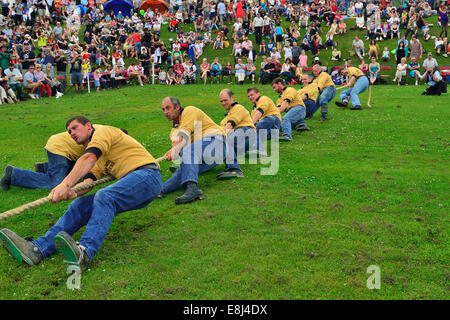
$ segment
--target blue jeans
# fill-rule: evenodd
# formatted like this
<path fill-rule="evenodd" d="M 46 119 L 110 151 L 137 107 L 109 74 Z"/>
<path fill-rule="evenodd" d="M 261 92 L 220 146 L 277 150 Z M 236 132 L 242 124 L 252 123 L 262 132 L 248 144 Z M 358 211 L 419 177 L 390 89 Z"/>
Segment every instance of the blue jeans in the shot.
<path fill-rule="evenodd" d="M 11 185 L 35 189 L 52 189 L 62 182 L 62 181 L 71 170 L 75 162 L 73 162 L 62 156 L 54 154 L 48 151 L 47 150 L 48 162 L 45 173 L 38 173 L 33 171 L 17 168 L 14 167 L 11 178 Z"/>
<path fill-rule="evenodd" d="M 282 134 L 288 136 L 292 139 L 292 128 L 295 128 L 295 126 L 301 123 L 304 119 L 306 115 L 306 108 L 302 106 L 298 105 L 299 106 L 294 106 L 289 109 L 284 116 L 281 125 Z"/>
<path fill-rule="evenodd" d="M 134 44 L 134 48 L 138 56 L 140 56 L 141 52 L 142 43 L 141 42 L 137 42 Z"/>
<path fill-rule="evenodd" d="M 282 72 L 281 74 L 280 72 L 280 76 L 285 76 L 287 77 L 286 81 L 288 84 L 292 81 L 293 75 L 292 73 L 288 72 Z"/>
<path fill-rule="evenodd" d="M 162 193 L 165 194 L 181 189 L 184 184 L 188 182 L 198 182 L 198 175 L 207 171 L 221 164 L 226 161 L 226 154 L 227 150 L 226 145 L 226 138 L 221 135 L 210 135 L 198 140 L 183 148 L 180 155 L 181 162 L 180 166 L 167 181 L 163 183 Z M 239 164 L 235 160 L 234 163 L 227 166 L 227 168 L 235 168 L 240 170 Z"/>
<path fill-rule="evenodd" d="M 361 106 L 361 104 L 358 95 L 368 89 L 369 85 L 369 81 L 367 77 L 365 76 L 361 76 L 355 83 L 353 87 L 353 88 L 348 89 L 341 92 L 340 97 L 341 101 L 348 101 L 349 97 L 350 97 L 353 106 L 357 105 Z"/>
<path fill-rule="evenodd" d="M 271 134 L 272 134 L 271 130 L 280 130 L 281 126 L 281 122 L 279 118 L 278 117 L 273 115 L 274 116 L 268 116 L 259 121 L 256 125 L 257 135 L 257 142 L 256 149 L 264 152 L 263 143 L 266 140 L 271 140 Z M 261 130 L 265 130 L 265 134 L 261 134 Z"/>
<path fill-rule="evenodd" d="M 319 107 L 320 106 L 321 107 L 321 111 L 322 115 L 327 115 L 328 108 L 328 104 L 336 95 L 336 89 L 334 86 L 330 86 L 323 89 L 320 94 L 316 101 Z"/>
<path fill-rule="evenodd" d="M 79 229 L 86 225 L 86 229 L 78 243 L 86 248 L 86 252 L 91 260 L 92 260 L 100 248 L 116 214 L 127 211 L 135 210 L 143 208 L 159 195 L 162 187 L 162 180 L 160 171 L 155 169 L 145 168 L 140 168 L 129 173 L 116 182 L 102 189 L 94 194 L 85 196 L 74 200 L 69 206 L 65 213 L 51 229 L 43 236 L 33 242 L 40 250 L 44 258 L 55 252 L 54 239 L 58 232 L 63 231 L 67 232 L 71 236 L 76 233 Z"/>
<path fill-rule="evenodd" d="M 229 163 L 235 165 L 237 162 L 237 156 L 244 155 L 246 151 L 249 151 L 251 145 L 255 144 L 256 140 L 256 130 L 252 127 L 249 126 L 245 127 L 241 127 L 234 130 L 227 138 L 227 170 L 229 167 Z"/>
<path fill-rule="evenodd" d="M 313 117 L 314 114 L 320 106 L 314 101 L 310 99 L 304 101 L 304 103 L 306 107 L 306 114 L 305 118 L 309 118 Z"/>

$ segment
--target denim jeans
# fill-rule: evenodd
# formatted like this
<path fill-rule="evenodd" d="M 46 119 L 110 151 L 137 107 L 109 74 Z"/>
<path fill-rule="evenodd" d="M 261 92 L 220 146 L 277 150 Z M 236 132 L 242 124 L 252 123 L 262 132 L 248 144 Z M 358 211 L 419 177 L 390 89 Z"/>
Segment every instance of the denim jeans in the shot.
<path fill-rule="evenodd" d="M 51 229 L 43 236 L 33 242 L 40 250 L 44 258 L 55 252 L 54 239 L 58 232 L 63 231 L 67 232 L 71 236 L 76 233 L 79 229 L 86 225 L 86 229 L 78 243 L 86 248 L 86 252 L 91 260 L 92 260 L 100 248 L 116 214 L 127 211 L 135 210 L 143 208 L 159 195 L 162 187 L 162 180 L 160 171 L 155 169 L 145 168 L 140 168 L 129 173 L 116 182 L 102 189 L 94 194 L 85 196 L 74 200 L 69 206 L 65 213 Z"/>
<path fill-rule="evenodd" d="M 282 134 L 288 136 L 292 139 L 292 128 L 295 128 L 295 126 L 301 123 L 304 119 L 306 115 L 306 108 L 302 106 L 298 105 L 299 106 L 294 106 L 289 109 L 284 116 L 281 125 Z"/>
<path fill-rule="evenodd" d="M 348 89 L 341 92 L 340 97 L 341 101 L 348 101 L 349 97 L 350 97 L 353 106 L 357 105 L 361 106 L 361 104 L 358 95 L 368 89 L 369 85 L 369 81 L 367 77 L 365 76 L 361 76 L 355 83 L 353 87 L 353 88 Z"/>
<path fill-rule="evenodd" d="M 316 101 L 317 101 L 318 106 L 320 106 L 322 115 L 327 115 L 328 109 L 328 104 L 336 95 L 336 89 L 334 86 L 330 86 L 323 89 Z"/>
<path fill-rule="evenodd" d="M 35 189 L 51 189 L 58 185 L 67 175 L 71 170 L 74 164 L 75 163 L 62 156 L 54 154 L 48 151 L 47 150 L 48 162 L 45 173 L 39 173 L 29 170 L 22 169 L 14 167 L 11 178 L 11 185 Z"/>
<path fill-rule="evenodd" d="M 181 163 L 180 166 L 167 181 L 163 183 L 162 193 L 165 194 L 181 189 L 184 184 L 188 182 L 198 182 L 198 175 L 207 171 L 221 164 L 226 161 L 226 154 L 227 150 L 226 145 L 226 138 L 221 135 L 210 135 L 198 140 L 183 148 L 180 154 Z M 235 168 L 240 170 L 239 164 L 235 160 L 234 163 L 227 166 L 227 168 Z"/>
<path fill-rule="evenodd" d="M 281 123 L 280 119 L 276 116 L 272 115 L 274 116 L 268 116 L 259 121 L 256 125 L 257 134 L 256 149 L 264 152 L 263 143 L 266 140 L 271 140 L 271 134 L 272 134 L 271 130 L 275 130 L 279 131 L 281 127 Z M 263 134 L 261 134 L 261 129 L 267 131 Z"/>
<path fill-rule="evenodd" d="M 306 107 L 306 114 L 305 118 L 309 118 L 313 117 L 314 114 L 320 106 L 314 101 L 310 99 L 304 101 L 304 103 Z"/>
<path fill-rule="evenodd" d="M 241 127 L 234 130 L 227 138 L 227 158 L 226 162 L 227 166 L 227 169 L 229 169 L 229 164 L 235 165 L 237 162 L 237 156 L 244 155 L 247 150 L 248 152 L 251 145 L 255 144 L 256 140 L 256 130 L 252 127 L 248 126 L 246 127 Z"/>

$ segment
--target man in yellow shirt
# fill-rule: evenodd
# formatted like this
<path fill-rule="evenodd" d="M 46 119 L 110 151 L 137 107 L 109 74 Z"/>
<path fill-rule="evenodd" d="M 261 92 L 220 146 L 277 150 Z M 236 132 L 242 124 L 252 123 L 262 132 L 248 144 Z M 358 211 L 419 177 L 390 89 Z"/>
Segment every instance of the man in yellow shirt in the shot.
<path fill-rule="evenodd" d="M 67 132 L 63 132 L 50 137 L 44 149 L 46 150 L 48 158 L 48 162 L 44 163 L 35 163 L 35 172 L 28 170 L 22 169 L 8 165 L 5 169 L 4 175 L 1 181 L 1 186 L 4 191 L 9 190 L 11 185 L 35 189 L 51 189 L 58 185 L 67 175 L 70 171 L 78 158 L 84 153 L 85 149 L 83 145 L 78 145 L 70 136 Z"/>
<path fill-rule="evenodd" d="M 315 64 L 313 67 L 313 74 L 315 78 L 313 82 L 317 83 L 320 94 L 316 101 L 316 102 L 321 109 L 321 116 L 320 121 L 324 121 L 328 120 L 328 103 L 333 100 L 336 95 L 336 90 L 335 85 L 330 75 L 321 68 L 320 64 Z"/>
<path fill-rule="evenodd" d="M 347 86 L 350 88 L 341 92 L 340 97 L 341 101 L 335 101 L 336 105 L 340 107 L 347 107 L 349 99 L 350 98 L 353 105 L 350 109 L 353 110 L 362 110 L 362 108 L 358 95 L 363 92 L 367 90 L 369 86 L 369 81 L 367 77 L 359 68 L 353 67 L 348 67 L 340 70 L 341 75 L 347 78 Z"/>
<path fill-rule="evenodd" d="M 184 187 L 186 192 L 181 196 L 175 199 L 175 204 L 182 204 L 203 199 L 203 192 L 197 187 L 198 175 L 211 169 L 226 161 L 226 137 L 224 129 L 216 124 L 202 111 L 194 106 L 190 106 L 182 108 L 179 99 L 172 97 L 167 97 L 162 100 L 162 110 L 164 114 L 169 121 L 173 121 L 173 130 L 177 130 L 176 139 L 171 148 L 165 154 L 169 161 L 177 159 L 179 156 L 181 161 L 180 166 L 173 174 L 163 185 L 162 194 L 167 194 Z M 242 172 L 237 162 L 236 163 L 227 165 L 227 169 L 236 171 L 235 177 L 242 176 Z"/>
<path fill-rule="evenodd" d="M 306 73 L 302 75 L 301 81 L 303 85 L 302 89 L 298 91 L 304 102 L 306 107 L 306 114 L 305 119 L 309 119 L 313 117 L 314 113 L 316 112 L 319 107 L 316 102 L 319 95 L 319 90 L 317 84 L 313 82 L 313 75 Z"/>
<path fill-rule="evenodd" d="M 223 89 L 219 95 L 220 103 L 227 112 L 220 124 L 227 134 L 227 157 L 226 161 L 228 169 L 228 163 L 237 163 L 237 155 L 243 155 L 256 140 L 256 129 L 251 118 L 249 113 L 246 108 L 234 101 L 234 93 L 229 89 Z M 234 177 L 238 173 L 231 169 L 218 175 L 218 179 L 226 179 Z"/>
<path fill-rule="evenodd" d="M 254 105 L 251 115 L 254 126 L 255 125 L 257 132 L 257 136 L 256 149 L 259 154 L 264 155 L 266 154 L 262 145 L 265 140 L 270 140 L 273 134 L 278 136 L 281 125 L 282 118 L 278 109 L 270 98 L 266 96 L 262 96 L 258 88 L 254 87 L 247 88 L 247 95 L 249 99 Z"/>
<path fill-rule="evenodd" d="M 280 78 L 275 78 L 272 82 L 272 87 L 274 91 L 280 94 L 277 104 L 280 114 L 286 112 L 282 120 L 281 126 L 282 134 L 279 141 L 292 141 L 292 129 L 299 125 L 305 130 L 309 130 L 309 129 L 304 122 L 304 119 L 306 115 L 306 108 L 304 103 L 302 99 L 297 90 L 291 87 L 286 87 L 284 79 Z"/>
<path fill-rule="evenodd" d="M 64 262 L 70 266 L 77 266 L 81 273 L 85 270 L 100 248 L 115 216 L 120 213 L 143 208 L 159 195 L 162 187 L 162 181 L 159 167 L 155 159 L 141 144 L 118 128 L 107 126 L 100 126 L 94 129 L 91 122 L 84 117 L 78 116 L 67 120 L 66 127 L 72 139 L 77 143 L 85 147 L 85 152 L 77 161 L 72 170 L 62 182 L 51 191 L 52 202 L 57 203 L 63 200 L 70 200 L 77 196 L 72 188 L 81 178 L 88 182 L 98 179 L 107 174 L 116 178 L 116 182 L 102 189 L 96 193 L 79 198 L 72 202 L 64 214 L 50 230 L 44 236 L 32 241 L 25 240 L 12 231 L 7 229 L 0 230 L 0 241 L 9 253 L 18 260 L 32 266 L 39 264 L 43 259 L 58 251 L 64 258 Z M 84 226 L 87 226 L 78 244 L 72 239 L 72 235 Z M 80 195 L 90 191 L 86 190 L 78 193 Z"/>

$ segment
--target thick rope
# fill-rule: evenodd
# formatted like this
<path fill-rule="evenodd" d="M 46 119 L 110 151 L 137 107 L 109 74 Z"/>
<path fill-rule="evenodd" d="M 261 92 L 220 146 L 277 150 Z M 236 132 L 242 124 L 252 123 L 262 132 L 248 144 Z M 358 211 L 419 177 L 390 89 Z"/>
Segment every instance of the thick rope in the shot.
<path fill-rule="evenodd" d="M 0 214 L 0 220 L 19 214 L 27 210 L 33 209 L 51 201 L 52 199 L 52 194 L 45 197 L 7 211 Z M 106 183 L 114 180 L 114 178 L 110 176 L 91 182 L 87 183 L 81 183 L 77 185 L 72 188 L 76 193 L 84 190 L 89 189 L 98 185 Z M 167 160 L 167 156 L 163 156 L 155 160 L 159 163 L 162 161 Z"/>

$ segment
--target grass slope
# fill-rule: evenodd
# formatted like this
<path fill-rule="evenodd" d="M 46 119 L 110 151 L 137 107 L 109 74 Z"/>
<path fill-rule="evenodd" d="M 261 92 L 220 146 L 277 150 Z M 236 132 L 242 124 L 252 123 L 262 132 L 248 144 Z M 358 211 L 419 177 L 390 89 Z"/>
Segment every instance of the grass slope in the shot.
<path fill-rule="evenodd" d="M 201 176 L 199 182 L 206 200 L 176 207 L 174 200 L 182 191 L 155 200 L 144 209 L 121 214 L 116 217 L 102 247 L 87 272 L 82 275 L 80 292 L 66 289 L 67 275 L 61 257 L 54 255 L 33 269 L 19 264 L 0 249 L 0 299 L 448 299 L 448 178 L 448 133 L 449 121 L 448 100 L 443 97 L 423 97 L 417 87 L 376 86 L 372 88 L 372 108 L 361 111 L 342 110 L 330 104 L 330 121 L 322 123 L 315 118 L 307 122 L 312 131 L 302 134 L 294 133 L 294 143 L 280 145 L 280 163 L 277 175 L 260 176 L 261 165 L 243 164 L 245 178 L 233 181 L 216 181 L 215 175 L 223 170 L 220 166 Z M 31 169 L 34 161 L 44 161 L 46 157 L 42 149 L 51 134 L 63 131 L 66 119 L 77 114 L 87 115 L 93 122 L 125 128 L 155 156 L 161 156 L 169 147 L 170 124 L 160 110 L 161 98 L 167 95 L 177 95 L 183 104 L 200 107 L 218 123 L 225 113 L 218 101 L 219 85 L 192 85 L 180 87 L 127 87 L 117 91 L 65 96 L 60 99 L 31 100 L 2 110 L 0 132 L 0 169 L 8 164 Z M 66 203 L 48 204 L 0 222 L 0 228 L 8 227 L 22 236 L 41 237 L 57 220 L 67 207 Z M 46 195 L 48 191 L 13 188 L 8 192 L 1 192 L 0 213 Z M 381 269 L 381 290 L 368 290 L 366 268 L 377 264 Z M 243 86 L 231 86 L 240 102 L 251 109 Z M 263 94 L 276 98 L 275 94 L 269 86 L 259 86 Z M 163 163 L 163 180 L 170 178 L 169 163 Z M 84 229 L 73 236 L 78 240 Z M 361 98 L 366 101 L 367 92 Z"/>

